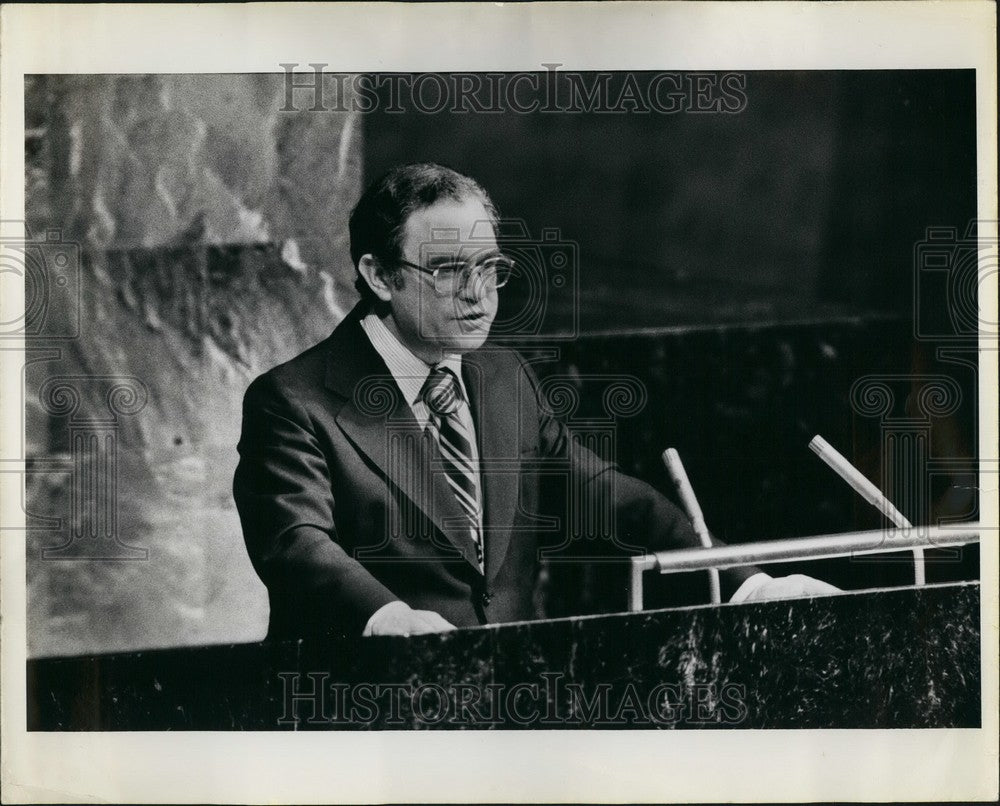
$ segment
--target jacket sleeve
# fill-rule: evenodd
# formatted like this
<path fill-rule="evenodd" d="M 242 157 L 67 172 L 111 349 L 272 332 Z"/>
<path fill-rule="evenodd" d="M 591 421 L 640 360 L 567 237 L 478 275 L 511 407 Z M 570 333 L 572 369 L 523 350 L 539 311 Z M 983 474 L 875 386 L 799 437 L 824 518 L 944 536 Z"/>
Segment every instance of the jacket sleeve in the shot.
<path fill-rule="evenodd" d="M 574 517 L 586 530 L 585 518 L 600 519 L 605 512 L 614 527 L 613 538 L 601 535 L 586 541 L 582 548 L 589 554 L 633 554 L 643 551 L 658 551 L 675 548 L 699 547 L 701 543 L 685 513 L 648 483 L 624 473 L 614 464 L 603 459 L 575 439 L 566 425 L 553 415 L 531 369 L 523 365 L 538 402 L 539 418 L 539 453 L 542 458 L 552 460 L 566 471 L 565 483 L 578 493 L 570 493 L 569 500 L 578 512 L 565 511 L 567 518 Z M 724 597 L 728 599 L 744 581 L 759 572 L 759 568 L 749 567 L 720 571 Z M 551 491 L 543 494 L 543 500 L 565 497 Z M 725 545 L 722 541 L 712 537 L 713 545 Z M 562 474 L 550 474 L 549 479 Z"/>
<path fill-rule="evenodd" d="M 397 598 L 339 545 L 334 517 L 335 504 L 328 467 L 305 411 L 291 400 L 269 374 L 256 379 L 244 397 L 242 432 L 238 447 L 240 458 L 235 474 L 233 490 L 248 552 L 255 569 L 268 588 L 273 610 L 277 599 L 282 610 L 292 613 L 303 634 L 324 633 L 337 628 L 358 636 L 372 613 Z"/>

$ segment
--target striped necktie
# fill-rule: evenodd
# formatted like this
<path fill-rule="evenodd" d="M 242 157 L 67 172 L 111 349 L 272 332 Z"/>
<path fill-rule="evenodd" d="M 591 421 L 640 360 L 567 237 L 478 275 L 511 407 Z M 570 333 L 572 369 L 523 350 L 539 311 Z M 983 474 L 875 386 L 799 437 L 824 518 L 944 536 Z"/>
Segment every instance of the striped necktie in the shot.
<path fill-rule="evenodd" d="M 480 571 L 484 570 L 483 544 L 479 526 L 479 493 L 477 476 L 472 457 L 471 443 L 472 437 L 458 412 L 464 401 L 454 373 L 448 368 L 437 366 L 432 369 L 422 389 L 422 395 L 431 413 L 431 423 L 437 438 L 445 471 L 445 476 L 469 522 L 469 532 L 476 549 L 476 556 Z"/>

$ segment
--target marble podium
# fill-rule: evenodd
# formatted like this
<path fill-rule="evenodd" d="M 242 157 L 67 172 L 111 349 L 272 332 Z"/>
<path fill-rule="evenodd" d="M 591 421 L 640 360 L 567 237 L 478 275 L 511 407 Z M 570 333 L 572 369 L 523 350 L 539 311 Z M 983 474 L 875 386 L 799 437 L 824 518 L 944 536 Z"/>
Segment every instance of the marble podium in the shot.
<path fill-rule="evenodd" d="M 500 625 L 431 636 L 230 645 L 72 658 L 36 659 L 28 663 L 28 729 L 33 730 L 230 730 L 481 728 L 859 728 L 976 727 L 980 725 L 980 599 L 978 582 L 847 593 L 809 599 L 625 613 Z"/>

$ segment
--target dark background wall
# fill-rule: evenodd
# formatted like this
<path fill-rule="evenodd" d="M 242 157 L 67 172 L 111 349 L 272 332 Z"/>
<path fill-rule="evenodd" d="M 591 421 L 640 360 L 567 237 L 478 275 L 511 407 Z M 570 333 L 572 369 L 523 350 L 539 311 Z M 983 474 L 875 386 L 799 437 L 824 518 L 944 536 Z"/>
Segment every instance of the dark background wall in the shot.
<path fill-rule="evenodd" d="M 937 456 L 974 460 L 975 363 L 942 363 L 934 339 L 914 340 L 914 328 L 930 322 L 938 335 L 949 328 L 947 286 L 919 298 L 923 318 L 914 325 L 915 247 L 929 225 L 964 228 L 975 213 L 974 76 L 970 71 L 747 73 L 745 109 L 737 114 L 425 114 L 421 112 L 283 112 L 283 76 L 38 76 L 26 81 L 27 225 L 33 234 L 58 229 L 63 240 L 80 246 L 80 325 L 78 338 L 30 338 L 27 380 L 29 654 L 36 656 L 260 638 L 266 623 L 266 597 L 246 558 L 230 491 L 242 393 L 253 376 L 324 337 L 354 302 L 345 220 L 364 183 L 397 161 L 443 161 L 480 179 L 507 215 L 519 217 L 532 238 L 551 227 L 575 256 L 566 285 L 546 289 L 544 313 L 519 340 L 528 353 L 558 347 L 539 368 L 544 375 L 624 371 L 640 379 L 649 393 L 646 409 L 621 423 L 619 456 L 626 468 L 664 487 L 656 455 L 668 443 L 680 447 L 713 525 L 731 541 L 871 525 L 871 517 L 796 452 L 813 426 L 850 443 L 850 452 L 875 480 L 881 477 L 878 422 L 859 423 L 848 398 L 849 385 L 864 373 L 944 372 L 963 390 L 960 408 L 934 423 Z M 149 552 L 146 561 L 110 562 L 90 557 L 85 543 L 59 555 L 74 523 L 108 526 L 98 509 L 70 518 L 73 418 L 106 410 L 108 388 L 79 381 L 77 414 L 60 407 L 45 384 L 53 377 L 138 378 L 149 395 L 138 411 L 117 416 L 117 537 Z M 591 578 L 550 585 L 548 612 L 583 608 L 621 607 L 618 587 Z M 505 315 L 539 301 L 514 284 L 505 295 Z M 72 302 L 57 300 L 49 322 L 70 318 Z M 586 407 L 601 397 L 578 382 Z M 904 415 L 909 394 L 903 388 L 894 405 Z"/>
<path fill-rule="evenodd" d="M 964 227 L 975 215 L 974 71 L 845 71 L 744 73 L 746 106 L 737 113 L 576 112 L 572 113 L 425 114 L 401 93 L 393 113 L 386 88 L 378 111 L 365 116 L 365 170 L 368 177 L 409 161 L 440 161 L 481 180 L 505 215 L 520 218 L 535 238 L 543 228 L 558 228 L 562 238 L 579 245 L 579 286 L 583 330 L 714 322 L 755 321 L 874 311 L 912 312 L 913 247 L 928 226 Z M 606 82 L 612 100 L 622 91 L 623 73 Z M 581 80 L 591 89 L 599 80 L 598 74 L 585 74 Z M 655 73 L 639 74 L 639 84 L 647 87 Z M 559 96 L 569 105 L 568 83 Z"/>

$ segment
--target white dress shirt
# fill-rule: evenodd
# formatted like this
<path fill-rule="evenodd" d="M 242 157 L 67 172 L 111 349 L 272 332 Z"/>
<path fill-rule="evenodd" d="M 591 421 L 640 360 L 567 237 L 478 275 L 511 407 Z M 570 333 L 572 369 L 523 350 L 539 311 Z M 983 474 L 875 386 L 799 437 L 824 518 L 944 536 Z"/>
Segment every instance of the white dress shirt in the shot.
<path fill-rule="evenodd" d="M 433 367 L 412 353 L 385 325 L 380 318 L 373 313 L 369 313 L 361 321 L 361 326 L 375 349 L 383 360 L 420 426 L 425 430 L 431 423 L 431 415 L 422 395 L 423 386 Z M 453 372 L 457 380 L 462 399 L 455 414 L 461 421 L 470 437 L 471 458 L 476 477 L 477 501 L 477 523 L 480 534 L 485 541 L 483 522 L 482 489 L 476 432 L 468 402 L 469 398 L 462 374 L 461 355 L 445 355 L 439 364 Z M 372 615 L 366 625 L 363 635 L 370 635 L 374 624 L 387 608 L 399 607 L 396 601 L 382 607 Z"/>

